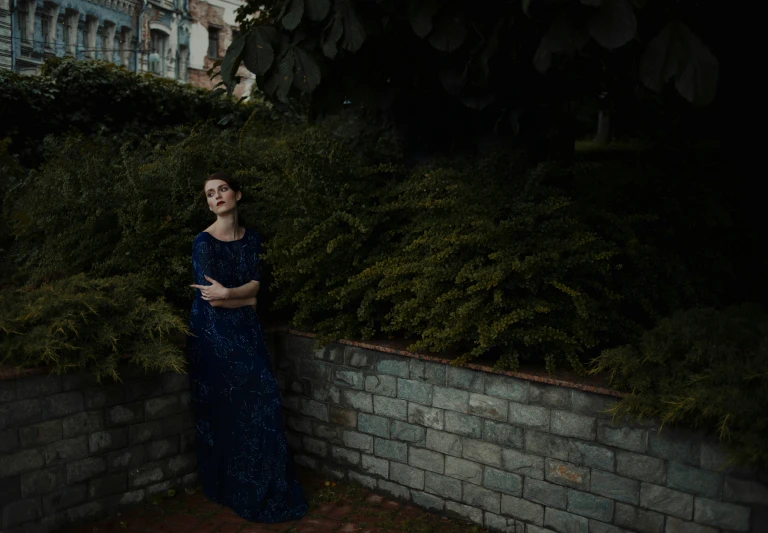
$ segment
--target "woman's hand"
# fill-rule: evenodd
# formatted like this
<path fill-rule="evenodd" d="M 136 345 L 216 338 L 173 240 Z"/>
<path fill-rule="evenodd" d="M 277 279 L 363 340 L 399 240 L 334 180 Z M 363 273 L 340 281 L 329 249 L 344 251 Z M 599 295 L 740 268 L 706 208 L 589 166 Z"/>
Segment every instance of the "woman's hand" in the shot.
<path fill-rule="evenodd" d="M 204 276 L 206 280 L 212 284 L 210 285 L 202 285 L 192 284 L 191 287 L 200 289 L 202 299 L 207 301 L 214 300 L 225 300 L 229 298 L 229 289 L 225 287 L 215 280 L 214 280 L 208 276 Z"/>

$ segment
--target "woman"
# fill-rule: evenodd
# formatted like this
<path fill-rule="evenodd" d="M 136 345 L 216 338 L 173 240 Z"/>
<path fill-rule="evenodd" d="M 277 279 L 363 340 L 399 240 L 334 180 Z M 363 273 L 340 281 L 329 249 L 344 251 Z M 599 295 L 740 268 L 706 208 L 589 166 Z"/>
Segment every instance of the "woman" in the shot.
<path fill-rule="evenodd" d="M 221 172 L 206 178 L 203 189 L 209 208 L 217 217 L 215 222 L 195 238 L 192 257 L 196 294 L 191 313 L 190 328 L 194 336 L 188 337 L 191 397 L 196 417 L 196 441 L 199 477 L 205 495 L 214 502 L 231 507 L 237 514 L 248 520 L 271 523 L 298 519 L 306 513 L 307 506 L 288 452 L 278 386 L 273 374 L 262 327 L 255 311 L 256 298 L 260 285 L 259 253 L 262 239 L 255 231 L 239 225 L 237 205 L 243 196 L 239 185 Z"/>

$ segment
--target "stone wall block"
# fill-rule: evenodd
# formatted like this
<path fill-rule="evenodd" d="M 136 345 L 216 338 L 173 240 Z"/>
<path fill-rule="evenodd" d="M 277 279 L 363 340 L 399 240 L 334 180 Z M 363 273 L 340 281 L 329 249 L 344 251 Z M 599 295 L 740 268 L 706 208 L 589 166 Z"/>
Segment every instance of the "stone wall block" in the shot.
<path fill-rule="evenodd" d="M 395 440 L 422 445 L 425 444 L 426 429 L 422 426 L 411 424 L 397 420 L 396 420 L 391 423 L 390 432 L 391 438 Z"/>
<path fill-rule="evenodd" d="M 553 409 L 551 412 L 551 420 L 550 431 L 555 434 L 563 436 L 576 438 L 593 442 L 596 438 L 596 425 L 597 419 L 593 417 L 576 414 L 569 411 L 564 411 Z"/>
<path fill-rule="evenodd" d="M 470 506 L 446 500 L 445 509 L 447 513 L 459 516 L 479 525 L 483 525 L 483 510 Z"/>
<path fill-rule="evenodd" d="M 324 422 L 329 422 L 329 409 L 328 405 L 313 400 L 301 399 L 301 405 L 300 412 L 305 415 Z"/>
<path fill-rule="evenodd" d="M 573 463 L 582 466 L 592 467 L 611 472 L 615 471 L 615 467 L 616 461 L 614 451 L 603 446 L 587 442 L 576 440 L 570 440 L 568 446 L 568 460 Z"/>
<path fill-rule="evenodd" d="M 567 488 L 543 481 L 530 478 L 524 479 L 524 487 L 523 494 L 525 500 L 541 504 L 545 506 L 563 510 L 567 510 Z"/>
<path fill-rule="evenodd" d="M 373 437 L 365 434 L 352 431 L 343 431 L 343 435 L 342 439 L 345 447 L 369 453 L 373 453 Z"/>
<path fill-rule="evenodd" d="M 362 454 L 361 456 L 361 469 L 366 473 L 379 476 L 385 479 L 389 479 L 389 460 L 378 458 L 372 455 Z"/>
<path fill-rule="evenodd" d="M 486 376 L 484 393 L 487 395 L 505 399 L 517 403 L 524 404 L 528 402 L 529 390 L 529 382 L 524 380 L 500 375 L 490 374 Z"/>
<path fill-rule="evenodd" d="M 93 479 L 88 482 L 88 498 L 93 500 L 112 495 L 125 493 L 128 489 L 128 476 L 127 472 L 118 472 L 101 478 Z"/>
<path fill-rule="evenodd" d="M 67 472 L 67 484 L 70 485 L 91 479 L 107 472 L 107 460 L 102 456 L 97 457 L 91 457 L 71 462 L 66 464 Z"/>
<path fill-rule="evenodd" d="M 388 374 L 403 378 L 408 378 L 409 374 L 409 358 L 391 354 L 379 353 L 375 366 L 376 373 Z"/>
<path fill-rule="evenodd" d="M 484 467 L 483 484 L 486 488 L 521 498 L 523 487 L 523 477 L 517 474 L 507 472 L 489 467 Z"/>
<path fill-rule="evenodd" d="M 701 524 L 725 529 L 731 531 L 749 531 L 751 509 L 748 507 L 724 502 L 720 502 L 696 496 L 694 506 L 694 521 Z"/>
<path fill-rule="evenodd" d="M 329 410 L 328 422 L 338 425 L 351 428 L 357 427 L 357 422 L 358 416 L 357 412 L 351 409 L 346 409 L 330 405 Z"/>
<path fill-rule="evenodd" d="M 83 458 L 88 456 L 88 437 L 84 435 L 73 438 L 59 441 L 50 444 L 44 447 L 43 452 L 45 459 L 45 464 L 48 466 L 67 462 Z M 33 450 L 36 452 L 39 450 Z"/>
<path fill-rule="evenodd" d="M 386 418 L 374 415 L 364 413 L 360 413 L 357 417 L 357 427 L 358 431 L 387 439 L 390 437 L 390 420 Z"/>
<path fill-rule="evenodd" d="M 321 348 L 314 350 L 313 357 L 317 360 L 329 362 L 338 365 L 344 365 L 344 354 L 346 346 L 338 343 L 331 343 Z"/>
<path fill-rule="evenodd" d="M 470 393 L 466 391 L 457 389 L 438 386 L 434 386 L 433 393 L 433 406 L 439 408 L 466 414 L 469 412 L 469 397 Z"/>
<path fill-rule="evenodd" d="M 80 435 L 93 433 L 105 429 L 105 418 L 103 409 L 80 412 L 61 419 L 63 432 L 62 437 L 66 439 Z"/>
<path fill-rule="evenodd" d="M 445 469 L 445 457 L 443 454 L 414 446 L 409 446 L 408 464 L 414 467 L 439 474 L 443 474 Z"/>
<path fill-rule="evenodd" d="M 407 464 L 408 458 L 407 444 L 403 442 L 399 442 L 376 437 L 374 440 L 374 454 L 375 456 Z"/>
<path fill-rule="evenodd" d="M 502 468 L 508 471 L 522 476 L 529 477 L 540 480 L 544 480 L 545 458 L 510 449 L 502 449 Z"/>
<path fill-rule="evenodd" d="M 461 481 L 457 479 L 427 471 L 425 474 L 425 490 L 430 493 L 439 495 L 443 497 L 458 501 L 462 500 L 461 499 L 462 490 Z"/>
<path fill-rule="evenodd" d="M 445 475 L 463 481 L 467 481 L 478 485 L 482 484 L 483 468 L 480 464 L 467 460 L 446 456 L 445 461 Z"/>
<path fill-rule="evenodd" d="M 501 499 L 501 512 L 505 515 L 511 516 L 525 522 L 539 526 L 544 525 L 544 508 L 543 506 L 524 499 L 504 494 Z M 528 529 L 532 528 L 529 524 Z"/>
<path fill-rule="evenodd" d="M 397 396 L 397 377 L 383 374 L 372 374 L 365 376 L 364 390 L 373 394 L 393 398 Z"/>
<path fill-rule="evenodd" d="M 181 435 L 173 435 L 173 436 L 150 442 L 145 445 L 145 456 L 147 461 L 156 461 L 175 455 L 189 451 L 189 450 L 180 451 L 180 445 Z"/>
<path fill-rule="evenodd" d="M 363 390 L 365 378 L 363 372 L 360 370 L 355 370 L 342 367 L 332 369 L 331 379 L 334 384 L 339 386 L 357 390 Z"/>
<path fill-rule="evenodd" d="M 62 382 L 60 376 L 53 374 L 48 375 L 28 376 L 22 379 L 16 379 L 16 395 L 17 399 L 23 399 L 34 398 L 56 394 L 62 392 Z"/>
<path fill-rule="evenodd" d="M 478 417 L 472 416 L 450 411 L 445 411 L 444 415 L 445 425 L 445 431 L 456 434 L 477 439 L 482 438 L 482 419 Z"/>
<path fill-rule="evenodd" d="M 473 507 L 477 507 L 496 514 L 500 513 L 500 505 L 501 495 L 497 492 L 469 483 L 463 483 L 463 495 L 462 502 Z"/>
<path fill-rule="evenodd" d="M 587 518 L 580 516 L 556 509 L 548 508 L 545 511 L 544 525 L 561 533 L 588 533 L 589 529 L 589 522 Z"/>
<path fill-rule="evenodd" d="M 634 506 L 621 503 L 617 503 L 615 511 L 614 522 L 617 526 L 627 528 L 640 533 L 663 533 L 665 519 L 664 515 L 653 511 L 644 510 Z"/>
<path fill-rule="evenodd" d="M 711 499 L 721 500 L 723 495 L 723 490 L 724 478 L 723 474 L 704 469 L 692 467 L 673 461 L 669 461 L 666 486 L 670 488 Z M 763 490 L 768 491 L 764 486 Z"/>
<path fill-rule="evenodd" d="M 42 399 L 30 399 L 13 401 L 6 403 L 0 405 L 0 430 L 19 427 L 24 425 L 33 424 L 43 420 L 42 411 Z"/>
<path fill-rule="evenodd" d="M 113 472 L 122 471 L 137 468 L 145 463 L 145 448 L 141 445 L 136 446 L 108 453 L 107 455 L 108 471 Z"/>
<path fill-rule="evenodd" d="M 446 366 L 442 364 L 423 361 L 413 358 L 409 362 L 409 378 L 422 381 L 435 385 L 440 385 L 444 386 L 446 382 Z"/>
<path fill-rule="evenodd" d="M 667 475 L 667 462 L 661 459 L 655 458 L 640 454 L 624 451 L 616 451 L 616 457 L 617 463 L 616 472 L 622 476 L 647 482 L 662 485 L 666 483 Z"/>
<path fill-rule="evenodd" d="M 406 487 L 381 479 L 377 479 L 377 486 L 378 490 L 390 495 L 394 498 L 407 501 L 410 500 L 410 490 Z"/>
<path fill-rule="evenodd" d="M 6 430 L 0 431 L 0 454 L 9 454 L 20 449 L 21 445 L 20 443 L 19 430 L 14 428 Z"/>
<path fill-rule="evenodd" d="M 127 381 L 124 385 L 126 394 L 125 398 L 127 402 L 133 402 L 139 400 L 143 400 L 164 395 L 162 376 L 150 376 L 144 378 Z"/>
<path fill-rule="evenodd" d="M 652 456 L 698 467 L 700 463 L 700 450 L 701 442 L 699 437 L 688 431 L 666 428 L 660 433 L 657 431 L 649 431 L 648 440 L 648 454 Z"/>
<path fill-rule="evenodd" d="M 345 346 L 344 351 L 344 361 L 346 366 L 367 370 L 373 370 L 375 366 L 377 353 L 378 352 L 353 346 Z"/>
<path fill-rule="evenodd" d="M 175 394 L 146 399 L 144 402 L 144 416 L 147 421 L 165 417 L 179 413 L 182 409 L 180 400 L 181 398 L 179 394 Z"/>
<path fill-rule="evenodd" d="M 746 504 L 761 506 L 768 508 L 768 486 L 764 483 L 759 483 L 755 481 L 745 480 L 730 476 L 725 476 L 723 500 L 727 502 Z"/>
<path fill-rule="evenodd" d="M 414 504 L 429 511 L 435 511 L 440 512 L 444 510 L 445 504 L 445 500 L 424 492 L 413 490 L 412 489 L 411 494 Z"/>
<path fill-rule="evenodd" d="M 502 450 L 500 446 L 495 444 L 489 443 L 479 440 L 467 439 L 463 439 L 462 444 L 462 455 L 464 459 L 480 463 L 498 467 L 500 468 L 502 464 L 501 455 Z"/>
<path fill-rule="evenodd" d="M 442 430 L 445 426 L 444 417 L 444 411 L 440 409 L 429 407 L 416 403 L 408 402 L 408 421 L 414 424 L 438 430 Z"/>
<path fill-rule="evenodd" d="M 184 391 L 189 389 L 189 375 L 173 372 L 166 372 L 161 379 L 164 393 L 169 394 Z"/>
<path fill-rule="evenodd" d="M 63 435 L 62 424 L 62 419 L 56 419 L 20 428 L 19 433 L 21 448 L 28 448 L 47 444 L 62 439 Z"/>
<path fill-rule="evenodd" d="M 693 495 L 644 482 L 641 483 L 640 498 L 640 506 L 649 509 L 688 520 L 693 519 Z"/>
<path fill-rule="evenodd" d="M 405 400 L 375 395 L 373 397 L 373 411 L 376 415 L 406 421 L 408 420 L 407 407 L 407 403 Z"/>
<path fill-rule="evenodd" d="M 524 445 L 524 430 L 518 427 L 507 424 L 497 422 L 490 420 L 483 420 L 483 440 L 500 445 L 505 448 L 511 448 L 522 449 Z"/>
<path fill-rule="evenodd" d="M 470 393 L 469 404 L 469 413 L 473 415 L 500 421 L 506 421 L 508 416 L 508 404 L 507 400 L 501 399 L 486 395 L 474 393 Z"/>
<path fill-rule="evenodd" d="M 568 512 L 605 522 L 611 522 L 614 514 L 614 504 L 613 500 L 596 496 L 587 492 L 583 492 L 578 490 L 569 489 L 567 497 L 567 508 Z"/>
<path fill-rule="evenodd" d="M 454 366 L 446 366 L 446 386 L 466 390 L 473 392 L 483 392 L 485 387 L 485 377 L 484 373 Z"/>
<path fill-rule="evenodd" d="M 92 433 L 89 437 L 89 453 L 94 454 L 101 453 L 105 451 L 124 448 L 128 446 L 129 439 L 128 428 L 118 428 Z"/>
<path fill-rule="evenodd" d="M 549 482 L 586 491 L 589 491 L 590 483 L 590 469 L 554 459 L 546 459 L 545 478 Z"/>
<path fill-rule="evenodd" d="M 42 505 L 40 497 L 35 497 L 8 503 L 2 507 L 2 516 L 0 522 L 2 528 L 9 530 L 14 527 L 25 523 L 39 520 L 42 515 Z"/>
<path fill-rule="evenodd" d="M 609 420 L 598 420 L 597 425 L 597 441 L 603 444 L 639 453 L 645 453 L 647 448 L 648 433 L 645 429 L 636 427 L 631 427 L 624 425 L 613 425 Z"/>
<path fill-rule="evenodd" d="M 398 381 L 398 398 L 411 402 L 415 402 L 427 406 L 432 406 L 433 389 L 433 385 L 421 381 L 399 378 Z"/>
<path fill-rule="evenodd" d="M 529 388 L 529 403 L 536 405 L 541 405 L 552 408 L 564 410 L 569 410 L 571 402 L 571 394 L 570 389 L 556 386 L 537 383 L 530 383 Z"/>
<path fill-rule="evenodd" d="M 426 447 L 431 450 L 456 457 L 462 457 L 462 448 L 461 437 L 453 434 L 428 428 L 426 434 Z"/>
<path fill-rule="evenodd" d="M 509 414 L 508 421 L 517 426 L 526 427 L 548 431 L 550 424 L 550 409 L 546 407 L 534 405 L 526 405 L 519 403 L 514 403 L 510 402 L 509 409 Z"/>
<path fill-rule="evenodd" d="M 331 446 L 331 456 L 334 461 L 341 464 L 352 466 L 357 466 L 360 462 L 360 452 L 336 446 Z"/>
<path fill-rule="evenodd" d="M 66 475 L 66 466 L 63 464 L 52 467 L 33 471 L 21 475 L 20 482 L 21 491 L 19 497 L 26 498 L 43 494 L 65 487 L 67 482 Z M 1 501 L 12 501 L 10 499 Z"/>
<path fill-rule="evenodd" d="M 591 492 L 595 494 L 616 500 L 636 505 L 639 503 L 640 493 L 640 482 L 598 470 L 591 471 Z"/>
<path fill-rule="evenodd" d="M 83 389 L 85 409 L 96 409 L 126 403 L 126 387 L 121 384 L 114 384 L 91 388 Z"/>
<path fill-rule="evenodd" d="M 582 413 L 604 419 L 611 419 L 612 415 L 609 411 L 617 404 L 618 398 L 608 396 L 574 389 L 571 389 L 571 409 L 575 412 Z"/>
<path fill-rule="evenodd" d="M 390 465 L 390 470 L 389 474 L 390 480 L 405 486 L 423 491 L 424 489 L 424 478 L 425 472 L 422 470 L 408 465 L 395 462 L 391 462 Z"/>
<path fill-rule="evenodd" d="M 341 388 L 340 402 L 341 406 L 347 408 L 366 413 L 374 413 L 373 402 L 373 395 L 366 392 L 355 390 L 345 389 Z M 325 420 L 327 422 L 327 415 Z"/>

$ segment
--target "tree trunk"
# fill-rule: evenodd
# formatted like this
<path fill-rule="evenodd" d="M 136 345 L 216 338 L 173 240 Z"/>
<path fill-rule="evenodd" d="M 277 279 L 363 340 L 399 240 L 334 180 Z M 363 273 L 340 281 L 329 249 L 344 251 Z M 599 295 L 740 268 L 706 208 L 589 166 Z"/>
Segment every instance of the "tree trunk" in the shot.
<path fill-rule="evenodd" d="M 611 139 L 611 115 L 609 110 L 605 109 L 601 109 L 599 112 L 598 119 L 597 130 L 595 138 L 595 142 L 600 145 L 606 145 L 610 143 Z"/>

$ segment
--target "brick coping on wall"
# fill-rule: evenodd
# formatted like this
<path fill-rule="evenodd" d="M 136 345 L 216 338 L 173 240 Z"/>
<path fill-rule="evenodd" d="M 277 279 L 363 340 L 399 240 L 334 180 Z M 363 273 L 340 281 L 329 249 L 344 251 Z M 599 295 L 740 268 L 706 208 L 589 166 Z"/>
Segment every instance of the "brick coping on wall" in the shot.
<path fill-rule="evenodd" d="M 584 378 L 563 370 L 551 375 L 544 370 L 530 370 L 520 371 L 496 370 L 488 365 L 468 363 L 465 368 L 537 382 L 622 398 L 625 394 L 608 388 L 599 378 Z M 428 361 L 446 364 L 452 364 L 450 358 L 409 351 L 398 346 L 399 342 L 378 340 L 369 342 L 343 339 L 338 339 L 336 343 Z M 0 365 L 0 381 L 14 379 L 28 375 L 37 375 L 49 373 L 50 367 L 40 367 L 26 369 Z M 303 331 L 283 325 L 265 325 L 265 331 L 285 333 L 311 338 L 317 337 L 314 333 Z"/>

